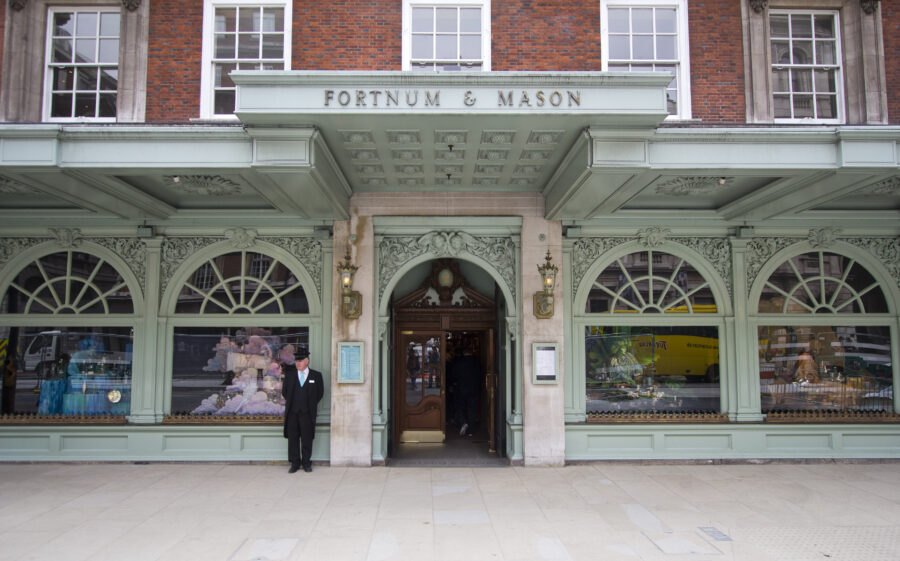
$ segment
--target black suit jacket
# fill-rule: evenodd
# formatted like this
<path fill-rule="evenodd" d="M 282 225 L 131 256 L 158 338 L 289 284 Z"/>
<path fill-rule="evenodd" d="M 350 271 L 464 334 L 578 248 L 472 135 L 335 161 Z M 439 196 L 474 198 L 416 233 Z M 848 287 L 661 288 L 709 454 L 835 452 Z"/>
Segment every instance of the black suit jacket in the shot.
<path fill-rule="evenodd" d="M 306 383 L 300 389 L 296 365 L 290 364 L 283 366 L 282 370 L 284 375 L 282 389 L 282 394 L 285 399 L 284 437 L 287 438 L 287 417 L 296 399 L 303 400 L 298 404 L 301 414 L 308 416 L 314 425 L 318 404 L 324 394 L 324 385 L 322 373 L 310 368 Z"/>

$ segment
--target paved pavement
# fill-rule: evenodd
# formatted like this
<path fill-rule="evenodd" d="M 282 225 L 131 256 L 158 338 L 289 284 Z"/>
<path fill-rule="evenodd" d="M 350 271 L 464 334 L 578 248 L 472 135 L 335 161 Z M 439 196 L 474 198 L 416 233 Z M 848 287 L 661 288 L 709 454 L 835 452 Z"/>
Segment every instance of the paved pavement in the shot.
<path fill-rule="evenodd" d="M 897 561 L 900 557 L 900 462 L 821 463 L 701 464 L 592 463 L 561 468 L 487 467 L 394 467 L 346 468 L 315 466 L 312 473 L 287 474 L 287 464 L 162 463 L 156 464 L 42 464 L 0 463 L 0 560 L 93 561 L 254 561 L 258 560 L 363 561 L 571 561 L 772 561 Z"/>

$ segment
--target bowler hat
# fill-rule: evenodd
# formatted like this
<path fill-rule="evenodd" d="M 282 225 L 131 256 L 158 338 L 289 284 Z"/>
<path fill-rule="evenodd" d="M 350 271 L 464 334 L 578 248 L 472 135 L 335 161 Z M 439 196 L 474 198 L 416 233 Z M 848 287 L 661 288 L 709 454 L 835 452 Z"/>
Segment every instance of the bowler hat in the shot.
<path fill-rule="evenodd" d="M 310 353 L 307 347 L 297 347 L 294 353 L 294 357 L 295 361 L 299 361 L 308 358 Z"/>

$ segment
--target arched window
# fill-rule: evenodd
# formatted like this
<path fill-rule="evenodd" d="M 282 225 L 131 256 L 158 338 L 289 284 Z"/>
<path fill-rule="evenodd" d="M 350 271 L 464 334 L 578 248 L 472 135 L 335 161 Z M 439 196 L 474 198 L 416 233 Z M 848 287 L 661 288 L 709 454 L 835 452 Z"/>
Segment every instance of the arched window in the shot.
<path fill-rule="evenodd" d="M 284 402 L 280 392 L 282 384 L 282 365 L 292 362 L 293 352 L 300 346 L 309 347 L 309 302 L 299 277 L 277 258 L 260 252 L 243 250 L 219 255 L 205 260 L 190 274 L 178 289 L 173 321 L 171 413 L 177 415 L 206 415 L 212 421 L 236 416 L 257 415 L 280 416 L 284 411 Z"/>
<path fill-rule="evenodd" d="M 763 283 L 757 308 L 760 319 L 758 326 L 759 365 L 762 411 L 767 413 L 796 411 L 838 413 L 848 411 L 893 411 L 893 378 L 890 320 L 878 321 L 872 314 L 887 314 L 889 310 L 884 291 L 871 272 L 853 258 L 831 252 L 815 251 L 794 256 L 781 263 Z"/>
<path fill-rule="evenodd" d="M 76 416 L 81 420 L 103 415 L 124 415 L 130 413 L 133 348 L 134 302 L 128 285 L 119 270 L 103 258 L 84 251 L 66 250 L 38 257 L 20 270 L 10 282 L 0 308 L 7 344 L 7 358 L 14 370 L 14 391 L 3 400 L 3 413 Z M 109 321 L 114 317 L 121 318 L 121 322 Z"/>
<path fill-rule="evenodd" d="M 719 344 L 722 325 L 717 316 L 718 307 L 709 281 L 685 258 L 658 250 L 632 252 L 617 258 L 604 268 L 592 283 L 584 309 L 589 319 L 585 325 L 586 411 L 590 414 L 666 412 L 676 413 L 695 412 L 718 413 L 721 407 L 719 381 Z"/>

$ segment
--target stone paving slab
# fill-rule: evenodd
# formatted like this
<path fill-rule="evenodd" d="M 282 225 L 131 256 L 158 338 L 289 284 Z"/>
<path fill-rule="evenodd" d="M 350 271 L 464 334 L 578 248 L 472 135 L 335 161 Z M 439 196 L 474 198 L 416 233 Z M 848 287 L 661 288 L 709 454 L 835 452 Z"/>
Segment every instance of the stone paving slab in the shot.
<path fill-rule="evenodd" d="M 493 467 L 390 467 L 350 468 L 315 466 L 313 473 L 288 474 L 286 464 L 177 463 L 122 464 L 0 463 L 0 561 L 308 561 L 665 561 L 897 561 L 900 557 L 900 462 L 852 462 L 729 464 L 614 462 L 573 465 L 559 468 Z"/>

